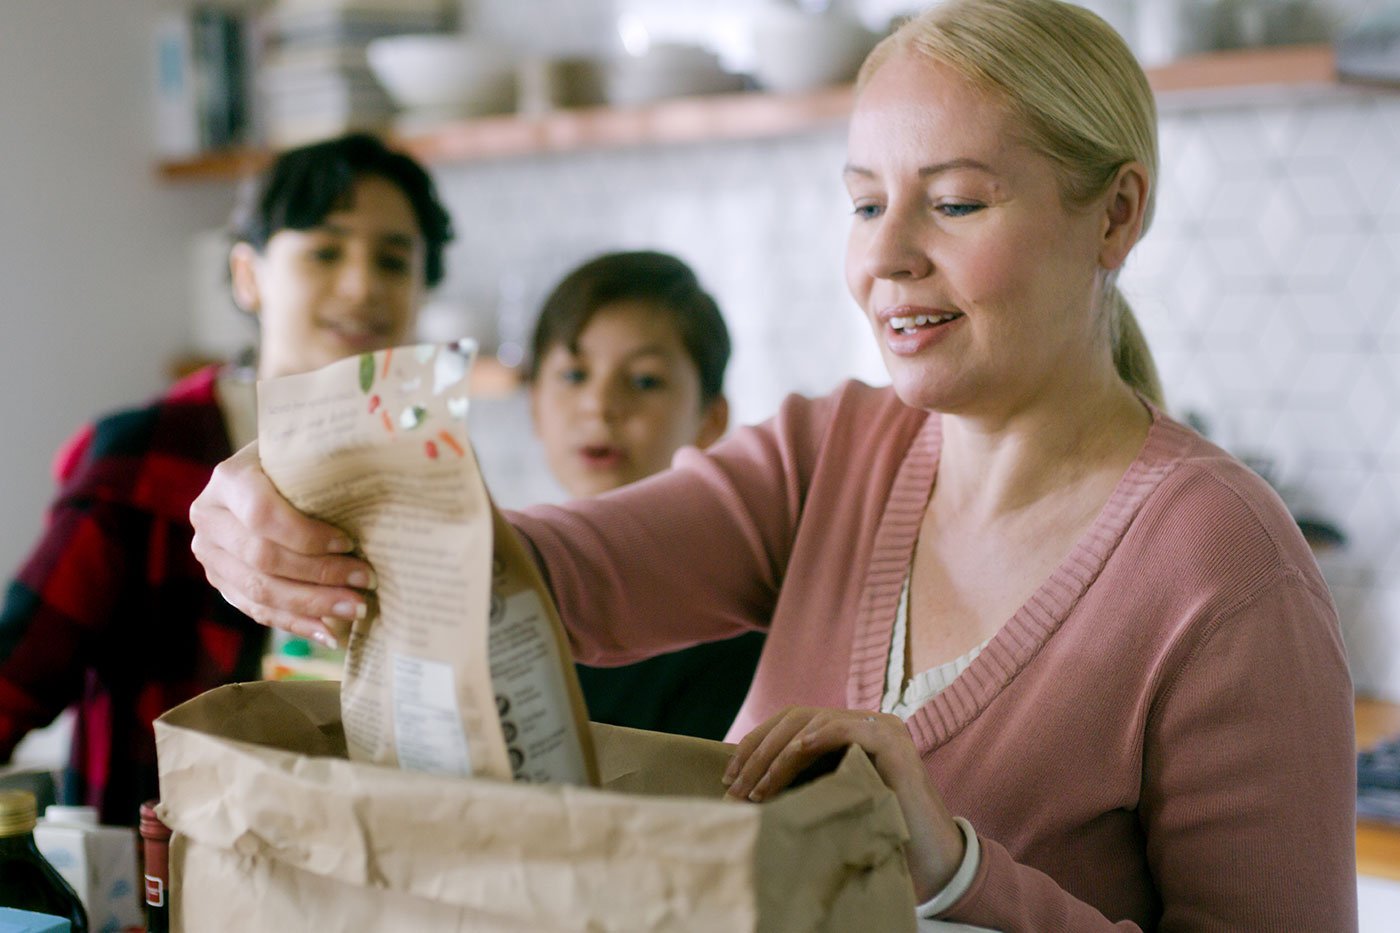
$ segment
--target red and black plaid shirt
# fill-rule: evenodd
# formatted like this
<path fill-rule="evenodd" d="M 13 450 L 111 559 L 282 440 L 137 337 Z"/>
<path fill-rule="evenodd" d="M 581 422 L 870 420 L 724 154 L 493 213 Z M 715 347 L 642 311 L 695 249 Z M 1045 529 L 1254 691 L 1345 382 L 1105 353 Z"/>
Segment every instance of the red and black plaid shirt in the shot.
<path fill-rule="evenodd" d="M 76 704 L 78 714 L 63 799 L 98 806 L 104 823 L 134 824 L 140 802 L 158 795 L 152 721 L 164 711 L 216 685 L 257 678 L 266 630 L 230 607 L 208 583 L 191 550 L 190 504 L 207 482 L 215 465 L 231 453 L 225 425 L 214 394 L 215 368 L 186 377 L 152 405 L 106 417 L 77 435 L 59 454 L 54 465 L 60 486 L 42 538 L 9 588 L 0 617 L 0 761 L 7 760 L 23 735 L 52 721 L 65 707 Z"/>

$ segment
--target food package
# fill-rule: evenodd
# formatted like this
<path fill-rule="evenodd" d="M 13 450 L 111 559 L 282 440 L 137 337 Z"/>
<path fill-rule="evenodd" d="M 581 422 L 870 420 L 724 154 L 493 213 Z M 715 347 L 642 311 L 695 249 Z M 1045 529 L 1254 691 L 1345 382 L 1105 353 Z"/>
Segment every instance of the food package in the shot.
<path fill-rule="evenodd" d="M 491 503 L 467 434 L 468 389 L 476 345 L 466 342 L 404 346 L 341 360 L 316 371 L 258 382 L 259 454 L 265 473 L 293 505 L 348 532 L 378 576 L 367 617 L 355 621 L 349 635 L 341 698 L 350 758 L 431 773 L 579 784 L 596 782 L 586 711 L 563 629 L 533 560 Z"/>

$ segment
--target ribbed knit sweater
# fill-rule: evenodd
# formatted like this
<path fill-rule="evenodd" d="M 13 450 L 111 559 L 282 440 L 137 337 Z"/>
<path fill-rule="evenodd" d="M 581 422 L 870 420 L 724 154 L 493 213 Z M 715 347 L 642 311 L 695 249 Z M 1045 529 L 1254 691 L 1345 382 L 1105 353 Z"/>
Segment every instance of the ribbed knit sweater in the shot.
<path fill-rule="evenodd" d="M 1177 930 L 1354 930 L 1356 923 L 1352 691 L 1333 605 L 1310 552 L 1279 499 L 1259 477 L 1191 431 L 1156 410 L 1147 441 L 1090 528 L 1060 565 L 956 680 L 907 720 L 913 741 L 951 810 L 976 827 L 982 851 L 977 879 L 945 918 L 1006 931 Z M 540 558 L 580 661 L 617 664 L 671 648 L 760 628 L 769 634 L 752 689 L 731 731 L 732 740 L 790 704 L 878 709 L 897 602 L 937 469 L 941 420 L 901 404 L 891 391 L 850 383 L 823 399 L 789 398 L 772 421 L 739 431 L 707 452 L 683 451 L 670 471 L 594 500 L 511 515 Z"/>

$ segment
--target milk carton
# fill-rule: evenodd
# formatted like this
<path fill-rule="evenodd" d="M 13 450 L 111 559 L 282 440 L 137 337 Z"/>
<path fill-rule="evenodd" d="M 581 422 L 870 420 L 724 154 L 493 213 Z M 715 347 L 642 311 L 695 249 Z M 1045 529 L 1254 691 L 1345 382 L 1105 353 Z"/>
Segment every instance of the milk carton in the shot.
<path fill-rule="evenodd" d="M 39 850 L 77 892 L 87 910 L 91 933 L 121 933 L 130 929 L 145 930 L 145 921 L 138 897 L 136 860 L 136 837 L 133 829 L 99 825 L 96 808 L 89 807 L 49 806 L 34 828 L 34 839 Z"/>

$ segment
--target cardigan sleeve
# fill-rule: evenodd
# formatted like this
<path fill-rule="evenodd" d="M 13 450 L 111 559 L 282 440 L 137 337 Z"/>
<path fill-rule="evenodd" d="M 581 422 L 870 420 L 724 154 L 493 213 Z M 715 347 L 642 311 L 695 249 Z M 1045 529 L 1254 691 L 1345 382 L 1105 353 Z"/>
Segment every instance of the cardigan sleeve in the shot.
<path fill-rule="evenodd" d="M 804 504 L 804 494 L 827 419 L 828 403 L 792 396 L 770 422 L 742 429 L 704 453 L 690 447 L 678 453 L 670 470 L 599 497 L 562 506 L 541 506 L 507 516 L 535 550 L 572 641 L 576 661 L 601 666 L 626 664 L 661 653 L 765 628 L 773 613 Z"/>
<path fill-rule="evenodd" d="M 1167 685 L 1149 724 L 1144 751 L 1145 783 L 1141 810 L 1147 837 L 1147 855 L 1164 900 L 1162 930 L 1261 929 L 1355 930 L 1356 925 L 1354 700 L 1332 600 L 1296 574 L 1288 574 L 1203 632 L 1175 680 Z"/>
<path fill-rule="evenodd" d="M 1295 929 L 1315 931 L 1354 930 L 1357 923 L 1354 848 L 1354 724 L 1350 681 L 1330 599 L 1294 573 L 1283 573 L 1228 612 L 1200 627 L 1152 704 L 1144 738 L 1142 790 L 1139 814 L 1149 866 L 1161 898 L 1160 931 Z M 1047 875 L 1018 863 L 996 842 L 981 838 L 983 861 L 968 893 L 944 916 L 1001 930 L 1074 931 L 1137 929 L 1133 924 L 1116 924 L 1064 891 Z"/>

